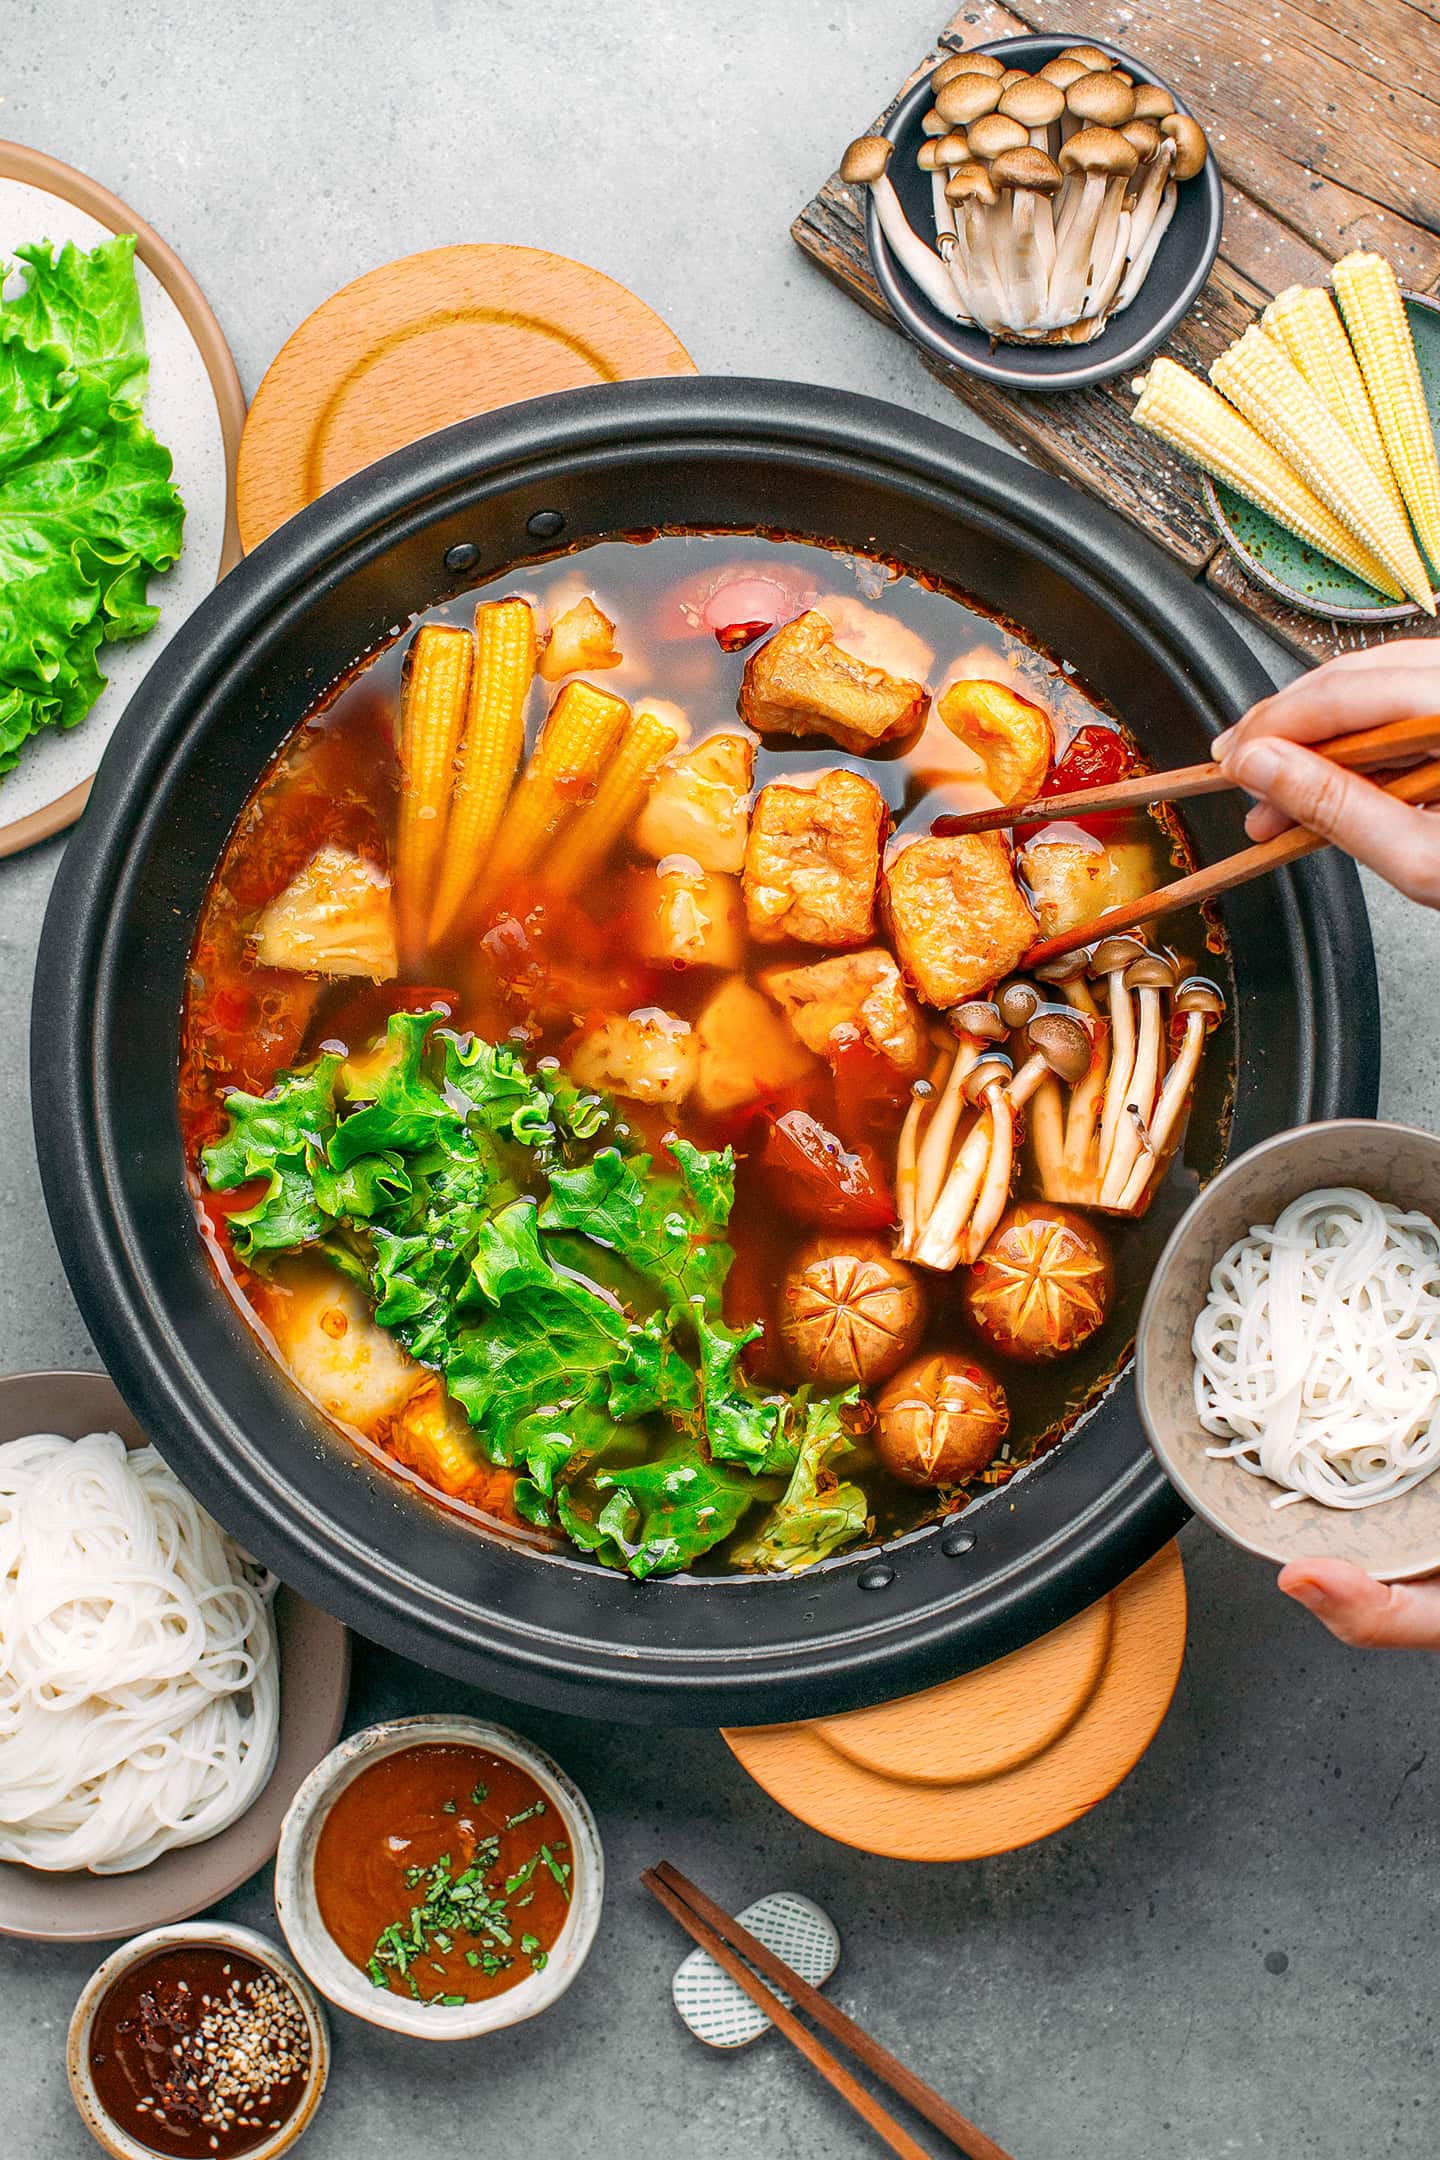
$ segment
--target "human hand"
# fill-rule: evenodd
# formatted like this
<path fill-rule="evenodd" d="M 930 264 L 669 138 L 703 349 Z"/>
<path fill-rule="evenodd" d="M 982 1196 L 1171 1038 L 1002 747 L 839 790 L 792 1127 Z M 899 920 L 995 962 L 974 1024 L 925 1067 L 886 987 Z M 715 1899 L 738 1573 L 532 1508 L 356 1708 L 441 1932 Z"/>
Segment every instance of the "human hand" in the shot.
<path fill-rule="evenodd" d="M 1344 655 L 1305 675 L 1255 706 L 1239 724 L 1216 739 L 1212 751 L 1235 782 L 1260 799 L 1247 817 L 1246 829 L 1253 840 L 1264 841 L 1297 822 L 1325 836 L 1418 903 L 1440 909 L 1440 816 L 1398 802 L 1366 777 L 1342 770 L 1305 747 L 1347 732 L 1440 711 L 1440 641 L 1411 639 Z"/>
<path fill-rule="evenodd" d="M 1350 1562 L 1317 1559 L 1292 1562 L 1281 1570 L 1277 1586 L 1316 1616 L 1338 1640 L 1355 1647 L 1440 1650 L 1440 1576 L 1409 1584 L 1382 1585 Z"/>

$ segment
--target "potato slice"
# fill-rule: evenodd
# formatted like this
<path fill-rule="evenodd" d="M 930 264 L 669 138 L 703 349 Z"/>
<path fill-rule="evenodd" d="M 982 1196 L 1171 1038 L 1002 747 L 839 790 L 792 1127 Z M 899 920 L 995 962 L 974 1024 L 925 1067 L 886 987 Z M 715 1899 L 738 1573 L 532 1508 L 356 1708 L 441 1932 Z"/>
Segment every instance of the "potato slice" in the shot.
<path fill-rule="evenodd" d="M 729 1111 L 789 1088 L 815 1071 L 815 1062 L 787 1022 L 750 983 L 738 975 L 723 982 L 695 1022 L 700 1054 L 695 1095 L 699 1108 L 711 1114 Z"/>
<path fill-rule="evenodd" d="M 699 1042 L 689 1023 L 659 1008 L 645 1008 L 626 1015 L 612 1015 L 601 1021 L 576 1043 L 565 1060 L 571 1077 L 582 1086 L 648 1103 L 685 1101 L 695 1083 L 700 1055 Z"/>
<path fill-rule="evenodd" d="M 635 919 L 637 947 L 642 957 L 654 964 L 734 970 L 741 964 L 745 941 L 743 897 L 739 881 L 733 876 L 705 871 L 691 856 L 668 856 L 654 867 L 634 871 L 630 881 L 630 911 Z"/>
<path fill-rule="evenodd" d="M 278 1263 L 260 1306 L 285 1366 L 305 1393 L 331 1418 L 373 1437 L 380 1422 L 395 1415 L 426 1376 L 424 1368 L 410 1359 L 383 1329 L 377 1326 L 359 1289 L 326 1265 L 308 1260 L 292 1264 Z"/>
<path fill-rule="evenodd" d="M 319 850 L 290 883 L 261 913 L 255 931 L 255 958 L 263 966 L 333 977 L 367 977 L 378 982 L 395 978 L 398 967 L 395 919 L 389 878 L 379 866 L 352 852 L 328 843 Z"/>
<path fill-rule="evenodd" d="M 1073 827 L 1061 825 L 1051 829 L 1058 835 L 1070 834 L 1074 837 L 1038 838 L 1028 843 L 1018 856 L 1018 865 L 1039 919 L 1042 934 L 1050 937 L 1091 919 L 1108 908 L 1139 899 L 1156 886 L 1156 868 L 1153 853 L 1142 841 L 1103 842 Z"/>
<path fill-rule="evenodd" d="M 755 743 L 734 731 L 711 733 L 692 748 L 671 756 L 659 771 L 633 828 L 633 838 L 638 849 L 660 861 L 674 854 L 691 857 L 706 871 L 737 874 L 743 866 L 749 819 L 748 800 L 753 778 Z"/>

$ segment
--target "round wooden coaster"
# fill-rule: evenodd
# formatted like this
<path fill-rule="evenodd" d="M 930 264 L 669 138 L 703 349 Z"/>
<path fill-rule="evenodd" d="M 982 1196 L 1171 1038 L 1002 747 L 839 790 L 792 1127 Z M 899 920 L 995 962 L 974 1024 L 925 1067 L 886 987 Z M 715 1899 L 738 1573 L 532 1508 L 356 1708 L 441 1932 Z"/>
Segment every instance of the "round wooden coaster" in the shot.
<path fill-rule="evenodd" d="M 1070 1623 L 990 1666 L 904 1700 L 828 1719 L 782 1726 L 724 1729 L 723 1736 L 740 1763 L 777 1802 L 808 1825 L 841 1842 L 881 1856 L 932 1861 L 974 1859 L 1023 1846 L 1060 1830 L 1105 1798 L 1137 1763 L 1163 1720 L 1179 1676 L 1186 1635 L 1186 1595 L 1179 1549 L 1173 1543 L 1119 1588 Z"/>
<path fill-rule="evenodd" d="M 377 268 L 334 294 L 294 332 L 268 370 L 252 402 L 240 449 L 238 477 L 240 532 L 247 550 L 337 482 L 391 452 L 460 419 L 530 397 L 607 381 L 695 372 L 691 357 L 660 318 L 627 289 L 586 265 L 526 246 L 470 244 L 432 249 Z"/>

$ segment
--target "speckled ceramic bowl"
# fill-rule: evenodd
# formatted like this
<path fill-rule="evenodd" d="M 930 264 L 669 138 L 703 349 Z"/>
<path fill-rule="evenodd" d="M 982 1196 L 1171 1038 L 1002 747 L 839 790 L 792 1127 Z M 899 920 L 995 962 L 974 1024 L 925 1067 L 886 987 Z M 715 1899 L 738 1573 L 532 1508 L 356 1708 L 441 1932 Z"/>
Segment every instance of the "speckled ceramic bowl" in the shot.
<path fill-rule="evenodd" d="M 603 1899 L 604 1863 L 598 1829 L 586 1799 L 557 1763 L 533 1743 L 508 1729 L 462 1715 L 418 1715 L 371 1726 L 345 1740 L 317 1766 L 295 1797 L 283 1824 L 275 1872 L 275 1907 L 290 1949 L 318 1988 L 333 2004 L 374 2025 L 435 2042 L 469 2039 L 520 2023 L 548 2008 L 566 1991 L 584 1964 L 598 1927 Z M 315 1850 L 325 1818 L 340 1793 L 371 1763 L 424 1743 L 474 1746 L 519 1766 L 532 1777 L 565 1825 L 574 1867 L 568 1916 L 544 1967 L 498 1995 L 460 2007 L 418 2002 L 374 1985 L 340 1950 L 321 1919 L 313 1879 Z"/>
<path fill-rule="evenodd" d="M 291 1990 L 304 2013 L 310 2043 L 311 2065 L 307 2087 L 297 2109 L 274 2136 L 250 2149 L 244 2160 L 275 2160 L 291 2150 L 313 2121 L 325 2089 L 329 2071 L 330 2045 L 327 2017 L 317 1995 L 280 1946 L 252 1930 L 215 1919 L 153 1928 L 122 1945 L 99 1966 L 82 1991 L 72 2015 L 67 2038 L 67 2070 L 71 2093 L 79 2114 L 96 2141 L 113 2160 L 155 2160 L 154 2148 L 139 2142 L 113 2121 L 99 2099 L 89 2067 L 89 2041 L 94 2018 L 113 1985 L 130 1969 L 160 1951 L 188 1944 L 214 1945 L 237 1952 L 277 1975 Z"/>
<path fill-rule="evenodd" d="M 1186 1503 L 1232 1541 L 1279 1563 L 1318 1556 L 1352 1561 L 1384 1581 L 1408 1579 L 1440 1571 L 1440 1474 L 1390 1501 L 1362 1510 L 1333 1510 L 1307 1498 L 1276 1508 L 1281 1488 L 1207 1452 L 1213 1442 L 1200 1425 L 1193 1406 L 1192 1326 L 1207 1296 L 1212 1267 L 1226 1249 L 1253 1226 L 1271 1223 L 1291 1201 L 1319 1187 L 1354 1186 L 1392 1203 L 1440 1217 L 1440 1137 L 1404 1126 L 1359 1119 L 1312 1124 L 1278 1134 L 1233 1161 L 1203 1191 L 1172 1234 L 1155 1272 L 1139 1323 L 1136 1367 L 1139 1408 L 1155 1455 Z"/>

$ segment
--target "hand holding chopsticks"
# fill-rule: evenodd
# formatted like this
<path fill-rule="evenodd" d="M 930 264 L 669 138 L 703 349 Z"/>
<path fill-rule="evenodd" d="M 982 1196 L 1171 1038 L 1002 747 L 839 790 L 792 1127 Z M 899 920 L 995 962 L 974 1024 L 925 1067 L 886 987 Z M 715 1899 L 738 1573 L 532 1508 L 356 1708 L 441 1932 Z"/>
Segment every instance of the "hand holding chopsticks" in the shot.
<path fill-rule="evenodd" d="M 779 1988 L 920 2115 L 945 2134 L 968 2160 L 1011 2160 L 1004 2150 L 761 1943 L 757 1938 L 670 1865 L 664 1863 L 642 1874 L 642 1882 L 669 1914 L 749 1996 L 775 2026 L 901 2160 L 929 2160 L 927 2153 L 764 1982 Z"/>

